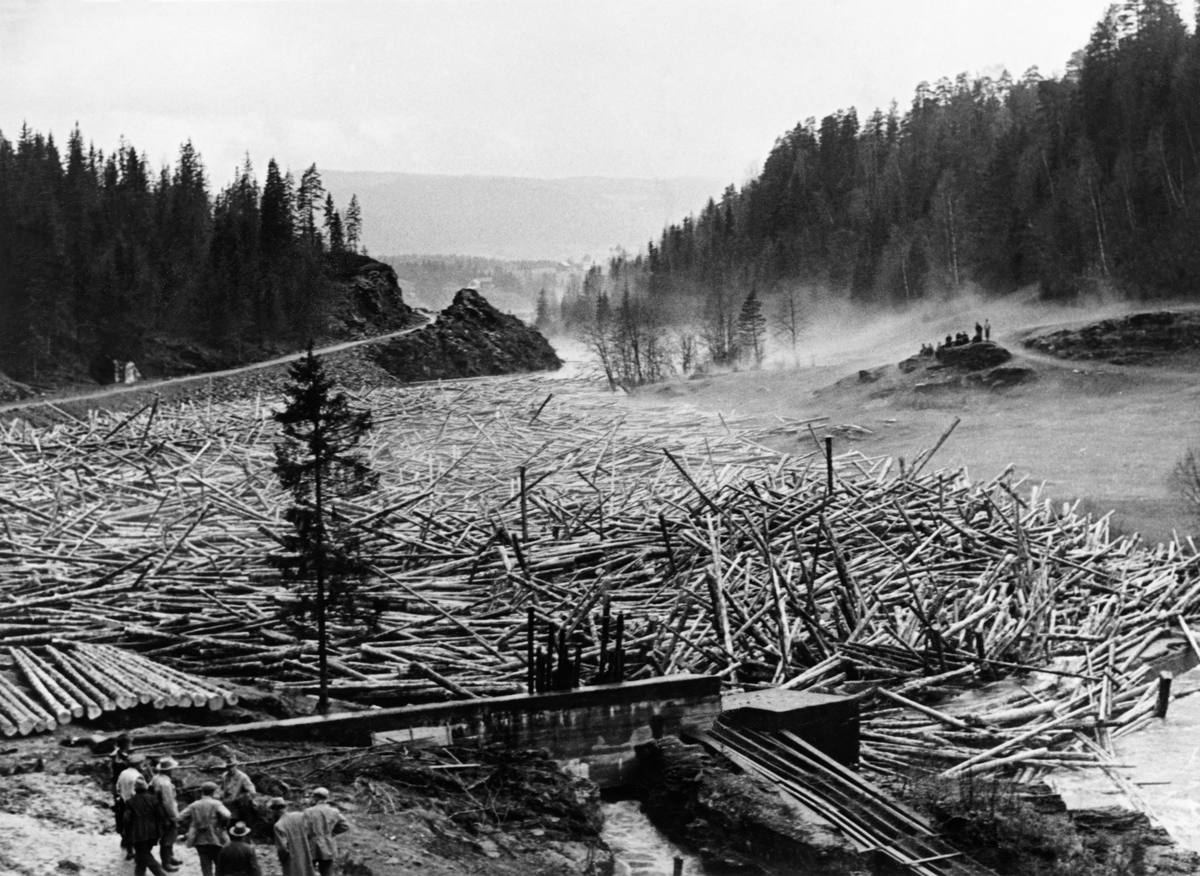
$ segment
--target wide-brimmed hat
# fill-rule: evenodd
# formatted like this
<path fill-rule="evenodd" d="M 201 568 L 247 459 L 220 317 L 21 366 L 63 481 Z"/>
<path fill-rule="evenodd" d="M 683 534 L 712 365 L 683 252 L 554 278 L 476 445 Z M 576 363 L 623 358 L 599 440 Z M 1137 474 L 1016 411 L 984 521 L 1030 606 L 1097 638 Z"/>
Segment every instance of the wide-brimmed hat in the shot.
<path fill-rule="evenodd" d="M 143 763 L 146 759 L 145 755 L 139 752 L 134 752 L 128 756 L 128 764 L 133 765 Z"/>
<path fill-rule="evenodd" d="M 319 787 L 312 790 L 311 795 L 312 797 L 320 799 L 327 799 L 330 795 L 329 790 L 323 787 Z"/>
<path fill-rule="evenodd" d="M 217 790 L 218 786 L 215 782 L 209 781 L 205 781 L 200 787 L 201 792 L 205 794 L 211 794 Z"/>
<path fill-rule="evenodd" d="M 273 797 L 268 803 L 268 807 L 272 809 L 286 808 L 287 802 L 281 797 Z"/>
<path fill-rule="evenodd" d="M 243 837 L 249 834 L 250 830 L 244 822 L 239 821 L 229 831 L 230 835 L 234 837 Z"/>
<path fill-rule="evenodd" d="M 160 771 L 165 771 L 173 769 L 179 766 L 178 762 L 174 758 L 169 755 L 160 758 L 156 768 Z"/>

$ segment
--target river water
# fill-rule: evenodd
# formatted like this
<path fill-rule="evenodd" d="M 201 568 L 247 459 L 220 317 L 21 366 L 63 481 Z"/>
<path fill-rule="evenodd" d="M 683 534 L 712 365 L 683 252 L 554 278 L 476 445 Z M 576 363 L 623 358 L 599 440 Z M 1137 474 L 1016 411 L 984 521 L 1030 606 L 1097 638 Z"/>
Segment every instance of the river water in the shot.
<path fill-rule="evenodd" d="M 1135 788 L 1137 795 L 1151 810 L 1151 817 L 1164 827 L 1181 846 L 1200 853 L 1200 693 L 1192 693 L 1172 702 L 1165 719 L 1154 721 L 1144 729 L 1113 740 L 1116 759 L 1122 765 L 1116 770 Z M 1055 772 L 1048 780 L 1070 809 L 1116 806 L 1135 808 L 1126 795 L 1098 768 Z M 1200 669 L 1194 669 L 1175 679 L 1174 690 L 1195 690 L 1200 684 Z"/>
<path fill-rule="evenodd" d="M 687 876 L 702 876 L 705 872 L 699 858 L 683 851 L 664 836 L 642 812 L 640 803 L 635 800 L 621 800 L 602 804 L 605 821 L 602 837 L 614 854 L 616 861 L 615 876 L 672 876 L 675 856 L 685 859 L 683 873 Z"/>

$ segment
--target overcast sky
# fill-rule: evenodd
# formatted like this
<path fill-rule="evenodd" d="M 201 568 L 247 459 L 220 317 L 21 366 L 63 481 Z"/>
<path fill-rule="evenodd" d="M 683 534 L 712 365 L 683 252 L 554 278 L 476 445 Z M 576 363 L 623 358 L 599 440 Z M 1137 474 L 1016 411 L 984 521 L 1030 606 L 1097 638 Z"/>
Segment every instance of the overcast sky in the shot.
<path fill-rule="evenodd" d="M 94 145 L 109 152 L 123 135 L 157 165 L 174 160 L 179 144 L 191 138 L 220 186 L 247 151 L 259 172 L 271 155 L 295 171 L 313 162 L 326 169 L 539 177 L 598 176 L 654 178 L 698 175 L 741 183 L 764 158 L 776 137 L 803 119 L 855 105 L 862 116 L 895 100 L 906 109 L 918 81 L 1007 69 L 1016 77 L 1033 64 L 1047 74 L 1063 70 L 1072 52 L 1083 47 L 1109 0 L 790 0 L 786 2 L 617 0 L 46 0 L 0 0 L 0 132 L 13 139 L 23 122 L 62 141 L 75 121 Z"/>

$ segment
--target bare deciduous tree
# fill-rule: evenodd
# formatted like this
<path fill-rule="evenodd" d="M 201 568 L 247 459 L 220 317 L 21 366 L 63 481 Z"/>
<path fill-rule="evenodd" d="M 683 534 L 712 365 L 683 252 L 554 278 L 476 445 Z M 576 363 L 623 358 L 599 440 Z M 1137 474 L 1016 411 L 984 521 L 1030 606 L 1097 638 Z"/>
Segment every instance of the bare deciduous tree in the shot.
<path fill-rule="evenodd" d="M 771 324 L 774 334 L 787 344 L 792 353 L 793 363 L 798 366 L 798 343 L 799 337 L 805 326 L 805 321 L 801 306 L 801 293 L 797 287 L 788 285 L 782 291 L 771 319 Z"/>

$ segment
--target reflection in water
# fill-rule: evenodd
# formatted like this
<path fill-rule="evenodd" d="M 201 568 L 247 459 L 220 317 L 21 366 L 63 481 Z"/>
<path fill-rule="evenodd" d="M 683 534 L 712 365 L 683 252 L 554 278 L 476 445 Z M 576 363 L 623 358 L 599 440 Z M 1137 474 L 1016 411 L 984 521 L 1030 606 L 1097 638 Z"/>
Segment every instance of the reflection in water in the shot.
<path fill-rule="evenodd" d="M 674 857 L 684 857 L 684 875 L 689 876 L 701 876 L 705 872 L 697 857 L 685 853 L 667 839 L 642 813 L 640 803 L 634 799 L 602 804 L 605 820 L 602 837 L 616 857 L 615 876 L 672 876 Z"/>

